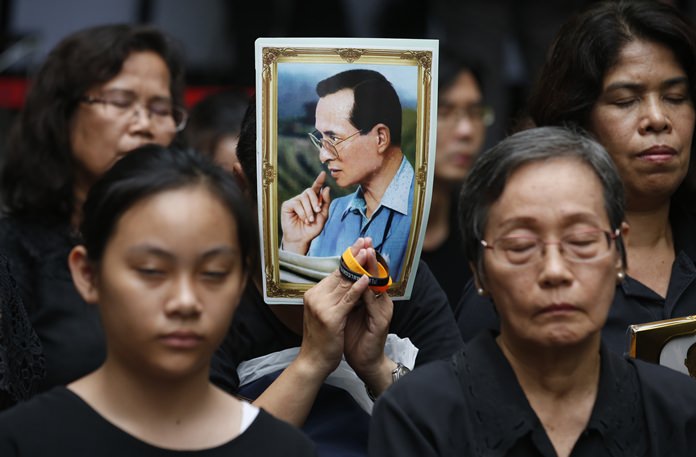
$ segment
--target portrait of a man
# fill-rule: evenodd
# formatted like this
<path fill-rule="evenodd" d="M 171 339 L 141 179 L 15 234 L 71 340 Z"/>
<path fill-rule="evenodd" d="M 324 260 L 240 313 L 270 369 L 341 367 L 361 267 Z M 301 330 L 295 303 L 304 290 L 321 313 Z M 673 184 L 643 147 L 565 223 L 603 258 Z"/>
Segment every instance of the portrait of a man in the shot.
<path fill-rule="evenodd" d="M 318 101 L 316 105 L 314 131 L 307 133 L 324 167 L 309 188 L 281 203 L 280 214 L 282 236 L 280 249 L 300 255 L 320 257 L 338 256 L 359 237 L 370 237 L 374 248 L 387 260 L 392 278 L 397 278 L 401 270 L 411 228 L 414 188 L 414 169 L 402 150 L 402 107 L 397 93 L 391 83 L 380 73 L 374 70 L 357 68 L 340 72 L 320 81 L 316 86 Z M 354 192 L 334 199 L 326 182 L 330 176 L 340 188 L 356 188 Z"/>

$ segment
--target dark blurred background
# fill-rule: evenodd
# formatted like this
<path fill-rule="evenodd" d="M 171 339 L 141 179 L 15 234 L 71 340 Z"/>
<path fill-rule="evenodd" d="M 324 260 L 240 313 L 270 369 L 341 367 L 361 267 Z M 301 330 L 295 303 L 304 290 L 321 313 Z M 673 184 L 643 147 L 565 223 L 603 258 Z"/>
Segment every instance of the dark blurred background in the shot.
<path fill-rule="evenodd" d="M 153 24 L 164 30 L 181 42 L 187 58 L 187 104 L 191 105 L 208 93 L 224 88 L 246 88 L 252 92 L 254 81 L 254 40 L 259 37 L 369 37 L 392 38 L 439 38 L 440 45 L 480 68 L 483 79 L 485 100 L 496 110 L 496 122 L 488 132 L 487 144 L 491 145 L 504 135 L 524 105 L 528 89 L 558 28 L 572 13 L 593 0 L 333 0 L 0 0 L 0 144 L 1 159 L 7 131 L 22 104 L 28 83 L 49 50 L 64 36 L 78 29 L 102 23 L 124 22 Z M 696 0 L 670 1 L 693 18 Z"/>

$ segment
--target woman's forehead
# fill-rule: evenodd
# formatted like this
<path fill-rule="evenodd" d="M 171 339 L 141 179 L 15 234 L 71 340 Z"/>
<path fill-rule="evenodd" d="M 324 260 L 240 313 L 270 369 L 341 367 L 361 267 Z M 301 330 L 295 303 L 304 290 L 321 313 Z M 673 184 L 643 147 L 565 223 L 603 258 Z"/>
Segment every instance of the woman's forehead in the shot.
<path fill-rule="evenodd" d="M 500 225 L 510 223 L 519 223 L 533 220 L 563 223 L 571 223 L 575 221 L 586 221 L 593 218 L 603 220 L 607 219 L 602 185 L 594 171 L 586 164 L 576 158 L 560 157 L 548 160 L 528 163 L 519 167 L 510 174 L 501 195 L 491 206 L 489 213 L 489 224 Z"/>

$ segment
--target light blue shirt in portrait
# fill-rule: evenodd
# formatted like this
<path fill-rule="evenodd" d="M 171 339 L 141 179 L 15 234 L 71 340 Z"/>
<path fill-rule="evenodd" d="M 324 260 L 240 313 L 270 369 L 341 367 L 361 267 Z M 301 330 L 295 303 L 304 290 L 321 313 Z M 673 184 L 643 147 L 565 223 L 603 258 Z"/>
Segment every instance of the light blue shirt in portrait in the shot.
<path fill-rule="evenodd" d="M 360 237 L 371 237 L 375 248 L 388 262 L 391 276 L 396 282 L 401 271 L 410 231 L 414 188 L 414 169 L 404 156 L 397 172 L 384 194 L 379 205 L 370 218 L 366 217 L 366 203 L 360 186 L 353 194 L 335 199 L 331 202 L 328 218 L 321 233 L 312 241 L 307 256 L 339 256 Z"/>

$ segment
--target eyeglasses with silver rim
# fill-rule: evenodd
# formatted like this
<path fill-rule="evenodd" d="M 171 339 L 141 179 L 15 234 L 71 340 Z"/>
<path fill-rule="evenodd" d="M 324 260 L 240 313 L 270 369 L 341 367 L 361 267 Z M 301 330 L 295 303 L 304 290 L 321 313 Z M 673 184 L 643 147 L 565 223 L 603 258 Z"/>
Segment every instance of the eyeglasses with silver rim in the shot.
<path fill-rule="evenodd" d="M 185 127 L 188 119 L 188 113 L 185 108 L 176 105 L 168 98 L 154 98 L 144 103 L 140 101 L 138 95 L 134 92 L 126 90 L 109 90 L 97 96 L 86 95 L 80 98 L 80 101 L 87 104 L 100 104 L 107 108 L 113 109 L 119 115 L 125 115 L 135 113 L 137 107 L 144 109 L 150 119 L 154 119 L 158 124 L 162 124 L 170 119 L 173 120 L 174 126 L 176 132 L 182 131 Z"/>
<path fill-rule="evenodd" d="M 535 236 L 510 236 L 498 238 L 490 244 L 484 240 L 480 240 L 481 245 L 492 252 L 495 259 L 513 266 L 525 266 L 535 264 L 542 260 L 546 247 L 550 245 L 558 245 L 561 254 L 565 260 L 574 263 L 585 263 L 595 261 L 610 255 L 612 243 L 620 236 L 620 229 L 616 229 L 612 232 L 597 229 L 578 231 L 567 234 L 558 241 L 547 241 Z"/>

